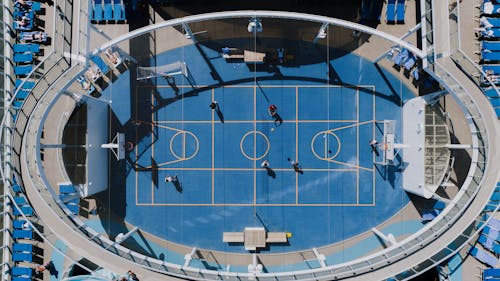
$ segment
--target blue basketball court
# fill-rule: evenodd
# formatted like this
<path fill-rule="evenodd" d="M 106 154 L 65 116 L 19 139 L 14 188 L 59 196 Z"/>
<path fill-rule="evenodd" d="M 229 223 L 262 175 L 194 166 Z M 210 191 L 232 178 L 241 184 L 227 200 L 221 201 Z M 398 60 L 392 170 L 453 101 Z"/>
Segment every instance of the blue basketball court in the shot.
<path fill-rule="evenodd" d="M 413 95 L 395 76 L 352 53 L 329 62 L 290 68 L 280 67 L 281 76 L 254 71 L 243 64 L 226 62 L 215 50 L 203 48 L 204 55 L 212 58 L 211 65 L 227 82 L 222 85 L 213 80 L 198 48 L 188 46 L 157 55 L 156 63 L 167 63 L 177 60 L 181 53 L 197 85 L 190 85 L 183 76 L 175 76 L 175 86 L 169 85 L 162 76 L 129 89 L 118 79 L 103 94 L 103 99 L 111 99 L 110 91 L 115 93 L 111 107 L 122 124 L 132 124 L 125 137 L 135 146 L 128 154 L 125 185 L 112 187 L 126 189 L 125 221 L 168 241 L 202 248 L 244 253 L 243 245 L 232 245 L 222 242 L 222 232 L 240 232 L 246 227 L 263 227 L 270 231 L 290 233 L 289 243 L 269 246 L 265 251 L 280 252 L 316 247 L 342 241 L 379 224 L 397 213 L 409 201 L 400 185 L 401 173 L 393 167 L 373 164 L 382 160 L 382 152 L 373 153 L 368 141 L 382 138 L 382 120 L 396 120 L 396 138 L 400 130 L 402 101 Z M 336 85 L 329 84 L 322 69 L 333 67 L 344 83 Z M 269 105 L 276 105 L 279 118 L 275 119 L 268 111 Z M 116 98 L 116 92 L 130 92 L 130 99 Z M 178 183 L 164 182 L 166 176 L 177 176 Z M 209 104 L 216 100 L 219 108 L 212 110 Z M 295 171 L 291 162 L 299 162 L 299 170 Z M 270 162 L 268 170 L 261 166 L 264 161 Z"/>

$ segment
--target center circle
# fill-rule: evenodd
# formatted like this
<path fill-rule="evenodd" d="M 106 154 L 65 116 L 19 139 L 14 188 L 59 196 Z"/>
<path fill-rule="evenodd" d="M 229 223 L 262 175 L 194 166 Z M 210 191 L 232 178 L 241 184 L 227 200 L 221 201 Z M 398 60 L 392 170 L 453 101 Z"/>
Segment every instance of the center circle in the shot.
<path fill-rule="evenodd" d="M 267 136 L 263 133 L 259 131 L 248 131 L 241 139 L 240 144 L 240 148 L 243 155 L 247 158 L 251 160 L 260 160 L 268 154 L 270 147 L 270 142 Z"/>
<path fill-rule="evenodd" d="M 314 136 L 311 141 L 311 148 L 312 152 L 318 159 L 323 160 L 330 160 L 335 158 L 339 154 L 341 146 L 339 137 L 331 131 L 321 131 Z"/>
<path fill-rule="evenodd" d="M 197 137 L 192 133 L 188 131 L 179 131 L 172 136 L 170 140 L 170 151 L 177 159 L 182 160 L 188 160 L 194 157 L 198 153 L 199 147 L 199 142 Z"/>

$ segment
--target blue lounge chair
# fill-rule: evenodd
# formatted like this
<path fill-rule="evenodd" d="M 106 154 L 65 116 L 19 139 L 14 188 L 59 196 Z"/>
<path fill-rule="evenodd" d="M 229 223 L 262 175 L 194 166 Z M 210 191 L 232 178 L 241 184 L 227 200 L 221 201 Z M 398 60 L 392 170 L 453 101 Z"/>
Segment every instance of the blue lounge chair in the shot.
<path fill-rule="evenodd" d="M 489 98 L 490 102 L 491 103 L 493 107 L 500 107 L 500 98 Z M 490 201 L 500 201 L 500 192 L 494 192 L 490 198 Z"/>
<path fill-rule="evenodd" d="M 493 4 L 490 2 L 484 2 L 481 6 L 481 14 L 486 15 L 496 15 L 500 13 L 500 4 Z"/>
<path fill-rule="evenodd" d="M 35 86 L 35 82 L 31 81 L 25 81 L 23 85 L 23 79 L 16 79 L 15 86 L 17 88 L 19 88 L 22 84 L 22 89 L 31 89 Z"/>
<path fill-rule="evenodd" d="M 397 0 L 396 7 L 396 23 L 403 24 L 404 24 L 405 20 L 405 0 Z"/>
<path fill-rule="evenodd" d="M 497 118 L 500 118 L 500 108 L 494 108 L 495 112 L 497 116 Z"/>
<path fill-rule="evenodd" d="M 21 100 L 14 100 L 13 102 L 12 100 L 11 107 L 15 109 L 20 109 L 22 107 L 23 103 L 23 101 Z"/>
<path fill-rule="evenodd" d="M 19 36 L 19 40 L 27 42 L 39 42 L 44 43 L 48 41 L 48 34 L 44 32 L 38 31 L 31 31 L 29 32 L 21 32 Z"/>
<path fill-rule="evenodd" d="M 15 184 L 11 186 L 13 187 L 12 188 L 14 192 L 18 193 L 22 193 L 23 191 L 20 185 L 16 184 Z"/>
<path fill-rule="evenodd" d="M 26 225 L 26 220 L 15 220 L 14 219 L 13 224 L 14 229 L 24 229 L 25 223 Z"/>
<path fill-rule="evenodd" d="M 393 57 L 393 61 L 395 65 L 401 66 L 407 59 L 409 55 L 409 51 L 407 49 L 403 48 L 400 52 Z"/>
<path fill-rule="evenodd" d="M 18 22 L 14 22 L 13 24 L 13 27 L 15 30 L 28 31 L 32 30 L 34 27 L 33 20 L 31 20 L 26 26 L 22 25 L 21 26 Z"/>
<path fill-rule="evenodd" d="M 31 278 L 33 275 L 33 270 L 32 268 L 22 267 L 13 267 L 11 270 L 11 275 L 16 277 L 21 276 L 25 276 Z"/>
<path fill-rule="evenodd" d="M 19 99 L 23 100 L 27 98 L 26 97 L 30 94 L 31 90 L 29 89 L 20 89 L 16 91 L 18 92 L 17 93 L 16 98 Z"/>
<path fill-rule="evenodd" d="M 481 57 L 484 62 L 491 62 L 500 61 L 500 52 L 496 52 L 486 51 L 483 50 L 481 53 Z"/>
<path fill-rule="evenodd" d="M 492 106 L 493 107 L 500 107 L 500 98 L 489 98 L 490 103 Z M 496 191 L 492 194 L 492 198 L 491 196 L 490 201 L 495 201 L 499 201 L 498 198 L 494 200 L 493 200 L 494 196 L 499 196 Z M 498 195 L 495 195 L 496 194 Z"/>
<path fill-rule="evenodd" d="M 103 9 L 102 0 L 97 0 L 93 1 L 93 18 L 92 16 L 93 21 L 98 22 L 102 22 L 103 20 Z"/>
<path fill-rule="evenodd" d="M 489 26 L 494 27 L 500 27 L 500 18 L 486 17 L 482 17 L 481 20 L 481 25 L 484 26 L 482 24 L 484 20 Z"/>
<path fill-rule="evenodd" d="M 33 67 L 32 65 L 24 65 L 22 66 L 16 66 L 14 67 L 14 71 L 15 75 L 20 76 L 24 76 L 28 74 L 32 71 Z"/>
<path fill-rule="evenodd" d="M 41 11 L 41 3 L 39 2 L 32 1 L 31 9 L 33 12 L 37 12 Z"/>
<path fill-rule="evenodd" d="M 495 52 L 500 51 L 500 42 L 492 41 L 482 41 L 481 44 L 481 50 Z"/>
<path fill-rule="evenodd" d="M 79 213 L 79 206 L 75 204 L 66 204 L 66 206 L 69 210 L 72 213 L 78 215 Z"/>
<path fill-rule="evenodd" d="M 386 15 L 386 19 L 387 23 L 395 23 L 396 21 L 396 1 L 394 0 L 388 0 L 387 5 Z"/>
<path fill-rule="evenodd" d="M 125 6 L 122 0 L 113 0 L 113 17 L 115 21 L 124 21 L 126 20 L 125 13 Z"/>
<path fill-rule="evenodd" d="M 499 75 L 500 73 L 500 65 L 496 64 L 485 64 L 481 66 L 484 72 L 487 72 L 489 70 L 493 71 L 494 74 Z"/>
<path fill-rule="evenodd" d="M 488 28 L 484 29 L 479 33 L 479 37 L 483 39 L 495 39 L 500 37 L 500 28 L 495 27 L 493 28 Z"/>
<path fill-rule="evenodd" d="M 409 71 L 414 66 L 416 62 L 416 60 L 415 56 L 411 53 L 410 52 L 407 59 L 404 63 L 404 65 L 405 69 Z"/>
<path fill-rule="evenodd" d="M 19 252 L 18 253 L 14 252 L 12 256 L 12 261 L 17 262 L 32 262 L 33 260 L 33 256 L 31 253 Z"/>
<path fill-rule="evenodd" d="M 73 185 L 69 185 L 63 184 L 64 185 L 59 185 L 59 192 L 63 194 L 71 194 L 76 192 L 76 190 Z"/>
<path fill-rule="evenodd" d="M 32 216 L 33 214 L 33 209 L 29 206 L 19 206 L 19 207 L 24 214 L 24 215 L 28 216 Z M 18 210 L 17 208 L 13 207 L 13 214 L 16 216 L 21 216 L 21 214 Z"/>
<path fill-rule="evenodd" d="M 104 20 L 108 21 L 112 21 L 114 20 L 113 15 L 113 6 L 111 0 L 104 0 Z"/>
<path fill-rule="evenodd" d="M 492 250 L 494 244 L 494 240 L 488 236 L 480 235 L 478 239 L 478 241 L 485 249 Z"/>
<path fill-rule="evenodd" d="M 15 44 L 13 47 L 14 53 L 22 53 L 29 52 L 36 53 L 40 52 L 40 45 L 36 44 Z"/>
<path fill-rule="evenodd" d="M 33 251 L 33 246 L 32 244 L 22 243 L 14 243 L 12 247 L 13 252 L 23 252 L 32 253 Z"/>
<path fill-rule="evenodd" d="M 14 239 L 33 239 L 33 232 L 30 230 L 24 230 L 15 229 L 12 233 L 14 234 L 12 235 Z"/>
<path fill-rule="evenodd" d="M 11 281 L 32 281 L 32 278 L 20 277 L 15 277 L 11 278 Z"/>
<path fill-rule="evenodd" d="M 97 56 L 95 56 L 91 58 L 91 59 L 101 71 L 104 74 L 106 74 L 110 69 L 107 64 L 103 61 L 101 57 Z"/>
<path fill-rule="evenodd" d="M 469 253 L 479 261 L 491 267 L 496 267 L 496 266 L 498 263 L 498 259 L 492 255 L 486 252 L 485 251 L 475 247 L 472 247 Z"/>
<path fill-rule="evenodd" d="M 500 269 L 494 268 L 490 268 L 492 269 L 485 269 L 483 272 L 482 277 L 483 275 L 483 280 L 492 280 L 489 278 L 495 278 L 499 277 L 500 279 Z"/>
<path fill-rule="evenodd" d="M 493 87 L 489 87 L 491 88 L 487 88 L 483 89 L 484 93 L 487 97 L 493 98 L 494 97 L 496 98 L 500 98 L 500 94 L 498 93 L 497 92 Z M 500 92 L 500 89 L 499 90 Z"/>
<path fill-rule="evenodd" d="M 430 210 L 424 210 L 422 213 L 422 222 L 427 222 L 431 221 L 439 215 L 440 211 L 441 210 L 432 209 Z"/>
<path fill-rule="evenodd" d="M 18 205 L 24 205 L 28 203 L 25 197 L 17 196 L 15 197 L 14 198 L 14 202 Z"/>
<path fill-rule="evenodd" d="M 500 237 L 499 230 L 497 230 L 489 226 L 485 226 L 482 231 L 482 235 L 484 235 L 495 240 L 500 240 Z"/>
<path fill-rule="evenodd" d="M 30 53 L 16 53 L 18 54 L 14 54 L 13 59 L 14 62 L 19 63 L 31 63 L 33 60 L 33 55 Z"/>

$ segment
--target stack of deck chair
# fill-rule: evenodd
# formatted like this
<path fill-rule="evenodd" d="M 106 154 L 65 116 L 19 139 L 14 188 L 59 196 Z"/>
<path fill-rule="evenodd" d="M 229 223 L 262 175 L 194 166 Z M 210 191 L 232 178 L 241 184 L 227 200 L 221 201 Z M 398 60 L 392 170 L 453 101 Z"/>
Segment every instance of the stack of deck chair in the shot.
<path fill-rule="evenodd" d="M 387 23 L 396 24 L 404 24 L 405 20 L 405 0 L 387 0 L 387 2 L 386 19 Z"/>
<path fill-rule="evenodd" d="M 93 0 L 92 4 L 91 23 L 122 23 L 126 22 L 125 4 L 124 4 L 123 0 Z"/>
<path fill-rule="evenodd" d="M 80 197 L 75 188 L 72 184 L 59 184 L 59 197 L 62 202 L 72 214 L 74 214 L 78 215 L 79 213 L 79 203 Z"/>

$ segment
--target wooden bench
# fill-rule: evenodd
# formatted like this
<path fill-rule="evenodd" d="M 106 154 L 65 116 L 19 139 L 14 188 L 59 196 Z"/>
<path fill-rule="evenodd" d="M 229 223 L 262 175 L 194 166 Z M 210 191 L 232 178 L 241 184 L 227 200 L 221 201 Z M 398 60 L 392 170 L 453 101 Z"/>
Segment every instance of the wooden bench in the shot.
<path fill-rule="evenodd" d="M 232 243 L 243 243 L 244 241 L 244 233 L 242 232 L 224 232 L 223 235 L 223 242 Z"/>

